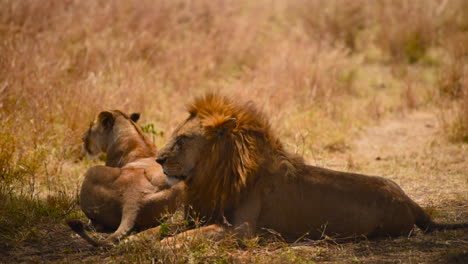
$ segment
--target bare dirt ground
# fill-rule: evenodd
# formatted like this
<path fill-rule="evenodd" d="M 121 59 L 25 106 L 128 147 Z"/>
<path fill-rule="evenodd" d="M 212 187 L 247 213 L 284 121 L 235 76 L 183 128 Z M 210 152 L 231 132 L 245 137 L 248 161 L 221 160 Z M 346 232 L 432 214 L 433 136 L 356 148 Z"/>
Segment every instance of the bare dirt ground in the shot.
<path fill-rule="evenodd" d="M 395 181 L 416 201 L 428 210 L 438 222 L 468 222 L 468 146 L 447 143 L 440 135 L 440 124 L 435 114 L 424 112 L 415 112 L 397 119 L 383 121 L 377 126 L 369 128 L 351 143 L 351 148 L 343 153 L 330 154 L 334 157 L 335 169 L 346 168 L 351 171 L 388 177 Z M 468 229 L 455 231 L 439 232 L 424 235 L 418 230 L 411 236 L 394 239 L 364 240 L 342 243 L 334 241 L 307 241 L 272 249 L 269 245 L 253 249 L 236 249 L 227 253 L 230 261 L 246 263 L 256 262 L 261 263 L 378 263 L 468 263 Z M 39 263 L 48 262 L 97 263 L 124 262 L 119 255 L 118 250 L 107 250 L 95 249 L 71 232 L 63 223 L 50 221 L 42 224 L 36 235 L 37 239 L 19 244 L 14 249 L 0 249 L 0 263 Z M 205 259 L 214 263 L 216 259 Z M 158 261 L 150 258 L 147 262 Z"/>
<path fill-rule="evenodd" d="M 441 134 L 441 125 L 435 114 L 423 112 L 416 112 L 397 120 L 390 120 L 378 126 L 370 128 L 355 143 L 355 150 L 352 155 L 356 158 L 358 170 L 361 166 L 364 172 L 388 177 L 397 182 L 415 201 L 424 206 L 435 206 L 441 202 L 456 201 L 464 201 L 464 207 L 458 208 L 466 214 L 468 209 L 468 146 L 449 144 Z"/>

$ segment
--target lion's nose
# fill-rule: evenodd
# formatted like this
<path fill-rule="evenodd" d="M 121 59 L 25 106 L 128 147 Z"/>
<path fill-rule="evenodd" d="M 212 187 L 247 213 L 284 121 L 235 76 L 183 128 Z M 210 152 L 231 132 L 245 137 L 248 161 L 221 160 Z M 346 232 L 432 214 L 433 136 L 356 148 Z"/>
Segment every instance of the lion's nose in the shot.
<path fill-rule="evenodd" d="M 167 158 L 159 157 L 156 159 L 156 162 L 160 164 L 161 165 L 163 165 L 165 163 L 166 159 Z"/>

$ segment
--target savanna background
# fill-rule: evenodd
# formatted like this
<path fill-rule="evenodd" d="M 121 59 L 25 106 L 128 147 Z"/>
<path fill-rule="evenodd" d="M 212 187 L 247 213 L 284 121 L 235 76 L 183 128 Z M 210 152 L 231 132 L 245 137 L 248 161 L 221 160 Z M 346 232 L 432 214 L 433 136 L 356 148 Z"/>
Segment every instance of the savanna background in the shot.
<path fill-rule="evenodd" d="M 76 202 L 86 168 L 104 162 L 87 160 L 82 156 L 80 137 L 96 114 L 103 110 L 114 109 L 142 113 L 140 124 L 160 148 L 179 121 L 186 117 L 185 104 L 195 97 L 213 91 L 255 102 L 269 117 L 274 128 L 290 151 L 302 154 L 310 164 L 339 170 L 378 175 L 393 179 L 416 201 L 441 222 L 468 222 L 468 0 L 323 0 L 232 0 L 146 0 L 106 1 L 84 0 L 0 0 L 0 262 L 174 263 L 360 263 L 468 263 L 468 230 L 423 234 L 418 230 L 408 237 L 340 242 L 327 237 L 319 241 L 302 240 L 288 245 L 279 237 L 270 242 L 257 237 L 239 243 L 229 238 L 217 243 L 204 239 L 193 239 L 181 248 L 162 249 L 152 240 L 122 244 L 110 250 L 94 249 L 71 232 L 63 221 L 70 218 L 85 218 Z M 167 216 L 168 226 L 173 217 Z"/>

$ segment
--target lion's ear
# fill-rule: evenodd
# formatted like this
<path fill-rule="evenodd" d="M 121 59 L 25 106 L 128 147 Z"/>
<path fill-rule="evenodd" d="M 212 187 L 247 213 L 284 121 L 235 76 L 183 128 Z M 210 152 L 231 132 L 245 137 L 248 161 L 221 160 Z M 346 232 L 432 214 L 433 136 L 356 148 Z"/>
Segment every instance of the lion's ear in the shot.
<path fill-rule="evenodd" d="M 216 134 L 219 136 L 221 136 L 227 133 L 230 133 L 237 125 L 237 119 L 235 118 L 230 118 L 219 124 L 215 127 Z"/>
<path fill-rule="evenodd" d="M 110 129 L 113 127 L 114 123 L 114 117 L 112 113 L 108 111 L 104 111 L 99 114 L 98 119 L 99 121 L 105 129 Z"/>
<path fill-rule="evenodd" d="M 132 113 L 130 117 L 131 120 L 136 123 L 139 119 L 140 117 L 140 113 Z"/>

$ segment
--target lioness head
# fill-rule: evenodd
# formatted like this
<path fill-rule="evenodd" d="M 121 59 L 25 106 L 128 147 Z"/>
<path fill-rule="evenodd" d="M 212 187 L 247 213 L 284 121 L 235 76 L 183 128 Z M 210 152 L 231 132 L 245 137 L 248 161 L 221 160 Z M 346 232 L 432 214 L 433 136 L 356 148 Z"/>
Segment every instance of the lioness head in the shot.
<path fill-rule="evenodd" d="M 87 155 L 94 157 L 103 152 L 106 152 L 109 145 L 110 136 L 109 136 L 113 129 L 117 119 L 127 120 L 125 121 L 129 122 L 136 122 L 139 120 L 140 114 L 136 113 L 131 114 L 130 117 L 118 110 L 111 111 L 104 111 L 98 114 L 94 121 L 91 122 L 89 128 L 82 137 L 83 144 L 83 148 Z"/>

